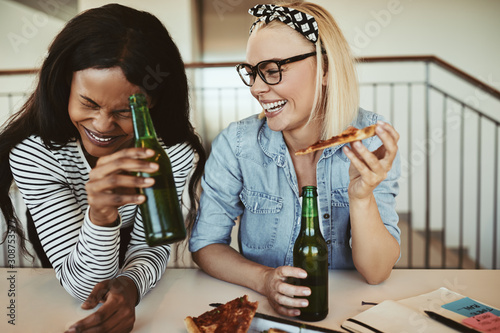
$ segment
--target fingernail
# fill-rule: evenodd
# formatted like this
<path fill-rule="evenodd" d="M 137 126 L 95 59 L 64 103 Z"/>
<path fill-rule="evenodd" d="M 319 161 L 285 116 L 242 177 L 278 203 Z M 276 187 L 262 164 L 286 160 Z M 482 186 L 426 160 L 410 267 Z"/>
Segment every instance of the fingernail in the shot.
<path fill-rule="evenodd" d="M 385 132 L 384 128 L 382 126 L 378 126 L 377 125 L 376 130 L 378 133 L 382 133 Z"/>
<path fill-rule="evenodd" d="M 307 296 L 309 296 L 311 293 L 311 291 L 306 289 L 306 290 L 303 291 L 303 294 Z"/>
<path fill-rule="evenodd" d="M 307 277 L 307 273 L 305 272 L 300 272 L 299 274 L 299 278 L 306 278 Z"/>
<path fill-rule="evenodd" d="M 146 178 L 145 177 L 144 182 L 146 185 L 150 185 L 154 184 L 155 180 L 152 178 Z"/>
<path fill-rule="evenodd" d="M 81 306 L 82 309 L 87 309 L 92 308 L 91 303 L 88 301 L 84 301 Z M 74 327 L 73 328 L 74 330 Z"/>
<path fill-rule="evenodd" d="M 150 163 L 149 166 L 149 168 L 155 170 L 159 168 L 159 164 L 155 163 Z"/>
<path fill-rule="evenodd" d="M 64 332 L 66 333 L 76 333 L 76 331 L 75 327 L 70 327 L 69 329 Z"/>
<path fill-rule="evenodd" d="M 303 307 L 307 307 L 308 306 L 308 302 L 307 301 L 303 301 L 302 303 L 301 301 L 301 306 Z"/>
<path fill-rule="evenodd" d="M 146 155 L 151 156 L 155 154 L 155 151 L 152 149 L 147 149 L 146 151 Z"/>

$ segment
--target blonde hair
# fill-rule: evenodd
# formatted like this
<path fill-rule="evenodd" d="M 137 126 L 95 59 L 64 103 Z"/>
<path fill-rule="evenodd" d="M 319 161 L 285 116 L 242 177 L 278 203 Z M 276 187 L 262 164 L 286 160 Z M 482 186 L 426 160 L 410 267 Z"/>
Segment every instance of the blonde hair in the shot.
<path fill-rule="evenodd" d="M 359 104 L 359 89 L 354 60 L 349 46 L 342 32 L 331 14 L 325 9 L 319 5 L 307 2 L 280 2 L 275 3 L 281 6 L 295 9 L 314 17 L 318 25 L 319 38 L 315 45 L 317 54 L 316 87 L 314 102 L 309 120 L 318 119 L 322 120 L 321 139 L 326 139 L 343 131 L 357 116 Z M 264 23 L 258 23 L 254 30 L 264 27 Z M 271 26 L 274 21 L 285 24 L 275 19 L 265 26 Z M 326 86 L 322 84 L 326 69 Z"/>

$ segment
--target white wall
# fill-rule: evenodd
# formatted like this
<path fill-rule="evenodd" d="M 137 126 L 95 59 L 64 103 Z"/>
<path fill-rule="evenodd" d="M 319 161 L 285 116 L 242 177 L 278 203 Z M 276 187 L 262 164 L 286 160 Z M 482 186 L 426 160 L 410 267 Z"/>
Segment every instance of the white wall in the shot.
<path fill-rule="evenodd" d="M 494 0 L 358 0 L 354 1 L 336 0 L 312 0 L 328 9 L 335 17 L 356 54 L 360 56 L 429 54 L 436 55 L 476 77 L 500 89 L 500 42 L 498 35 L 500 31 L 500 1 Z M 0 32 L 3 37 L 0 41 L 0 49 L 1 69 L 26 68 L 38 67 L 51 40 L 62 27 L 64 22 L 26 8 L 12 1 L 0 0 Z M 247 27 L 243 33 L 230 28 L 235 24 L 232 16 L 242 17 L 241 21 L 245 24 L 252 21 L 246 11 L 255 1 L 218 0 L 220 1 L 205 1 L 205 10 L 213 12 L 218 17 L 210 22 L 226 27 L 223 37 L 216 27 L 211 35 L 208 27 L 207 32 L 206 50 L 210 55 L 209 60 L 214 62 L 218 59 L 239 61 L 244 58 L 245 44 L 241 39 L 247 37 Z M 196 51 L 191 37 L 196 31 L 191 14 L 194 0 L 154 0 L 142 1 L 124 0 L 116 2 L 152 12 L 165 24 L 179 47 L 186 62 L 193 61 Z M 113 1 L 91 0 L 81 0 L 78 5 L 80 10 L 103 5 Z M 239 36 L 231 43 L 221 43 L 221 39 L 231 39 L 231 35 Z M 227 52 L 232 54 L 232 59 L 228 59 Z"/>
<path fill-rule="evenodd" d="M 313 0 L 323 6 L 334 15 L 355 53 L 359 56 L 400 55 L 436 55 L 477 78 L 487 82 L 500 90 L 500 42 L 499 38 L 500 28 L 500 1 L 482 0 L 359 0 L 353 1 L 331 0 Z"/>
<path fill-rule="evenodd" d="M 191 14 L 193 1 L 189 0 L 176 1 L 174 0 L 149 0 L 145 1 L 123 0 L 115 1 L 93 0 L 80 0 L 78 5 L 80 11 L 87 9 L 101 6 L 108 3 L 117 3 L 140 10 L 148 11 L 154 15 L 164 24 L 179 48 L 185 62 L 189 62 L 193 61 L 194 53 L 194 48 L 192 42 L 192 36 L 196 32 L 192 23 L 192 18 Z"/>
<path fill-rule="evenodd" d="M 64 25 L 63 21 L 47 15 L 42 12 L 33 10 L 13 1 L 0 0 L 0 45 L 1 69 L 35 68 L 40 65 L 51 41 Z M 135 1 L 131 0 L 113 1 L 91 0 L 81 0 L 78 5 L 79 11 L 101 6 L 108 3 L 118 3 L 150 12 L 159 18 L 169 31 L 180 50 L 185 62 L 192 62 L 196 49 L 194 45 L 192 36 L 196 34 L 195 26 L 192 21 L 192 8 L 194 1 L 190 0 L 177 1 L 173 0 L 161 0 Z M 51 3 L 64 3 L 64 0 L 55 0 Z M 55 5 L 49 12 L 59 10 Z M 44 4 L 43 0 L 37 3 Z"/>
<path fill-rule="evenodd" d="M 357 56 L 431 54 L 436 55 L 500 90 L 500 41 L 498 35 L 500 31 L 500 0 L 358 0 L 354 1 L 334 0 L 312 0 L 326 8 L 334 15 Z M 63 26 L 64 22 L 26 8 L 12 1 L 0 0 L 0 32 L 3 37 L 0 41 L 1 69 L 29 68 L 38 67 L 51 40 Z M 252 17 L 246 12 L 255 1 L 218 0 L 205 2 L 205 11 L 211 12 L 210 27 L 205 27 L 206 38 L 205 47 L 209 61 L 230 60 L 238 61 L 244 59 L 246 35 L 248 27 L 243 28 L 241 24 L 248 25 Z M 152 12 L 164 23 L 180 49 L 185 62 L 195 61 L 197 51 L 191 36 L 197 32 L 192 17 L 193 0 L 153 0 L 143 1 L 124 0 L 116 2 Z M 80 0 L 79 11 L 102 5 L 113 1 L 93 0 Z M 242 33 L 231 28 L 237 24 Z M 221 40 L 232 40 L 228 44 Z"/>
<path fill-rule="evenodd" d="M 493 86 L 500 90 L 500 46 L 498 34 L 500 33 L 500 1 L 496 0 L 357 0 L 353 1 L 339 0 L 309 0 L 327 8 L 337 21 L 353 50 L 357 56 L 416 55 L 435 55 Z M 204 5 L 205 19 L 209 26 L 205 26 L 205 60 L 210 61 L 238 61 L 245 59 L 245 48 L 248 29 L 253 19 L 247 12 L 250 7 L 256 3 L 265 3 L 252 0 L 205 0 Z"/>
<path fill-rule="evenodd" d="M 0 44 L 1 69 L 34 68 L 40 66 L 46 53 L 47 48 L 53 38 L 63 26 L 64 22 L 40 11 L 35 11 L 31 9 L 12 1 L 0 0 L 0 30 L 2 38 Z"/>
<path fill-rule="evenodd" d="M 18 69 L 35 68 L 40 66 L 46 54 L 48 46 L 53 38 L 63 26 L 64 22 L 47 15 L 40 11 L 35 11 L 12 1 L 0 0 L 0 70 L 9 69 Z M 8 77 L 0 77 L 0 93 L 15 91 L 28 92 L 34 88 L 34 76 L 10 76 Z M 4 121 L 13 108 L 17 109 L 22 104 L 23 98 L 17 98 L 10 106 L 6 98 L 0 98 L 0 125 Z"/>

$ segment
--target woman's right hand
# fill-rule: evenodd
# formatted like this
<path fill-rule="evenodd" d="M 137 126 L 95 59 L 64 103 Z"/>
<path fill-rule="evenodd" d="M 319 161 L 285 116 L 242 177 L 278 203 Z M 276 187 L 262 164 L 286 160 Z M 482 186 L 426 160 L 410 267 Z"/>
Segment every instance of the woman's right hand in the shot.
<path fill-rule="evenodd" d="M 155 172 L 159 168 L 158 164 L 146 161 L 145 159 L 151 157 L 156 153 L 153 150 L 144 148 L 127 148 L 106 156 L 100 157 L 95 166 L 89 174 L 89 180 L 86 185 L 87 196 L 90 209 L 90 219 L 93 224 L 104 226 L 113 226 L 118 217 L 118 207 L 128 204 L 140 204 L 144 202 L 145 197 L 137 193 L 135 189 L 149 187 L 154 184 L 154 180 L 150 178 L 138 177 L 130 174 L 134 172 L 145 172 L 150 173 Z"/>
<path fill-rule="evenodd" d="M 298 278 L 303 279 L 307 277 L 307 272 L 300 268 L 289 266 L 281 266 L 276 268 L 270 268 L 264 275 L 264 293 L 274 310 L 280 314 L 291 317 L 300 315 L 300 308 L 306 307 L 308 303 L 307 299 L 302 298 L 311 294 L 310 288 L 301 286 L 296 286 L 287 282 L 293 278 Z"/>

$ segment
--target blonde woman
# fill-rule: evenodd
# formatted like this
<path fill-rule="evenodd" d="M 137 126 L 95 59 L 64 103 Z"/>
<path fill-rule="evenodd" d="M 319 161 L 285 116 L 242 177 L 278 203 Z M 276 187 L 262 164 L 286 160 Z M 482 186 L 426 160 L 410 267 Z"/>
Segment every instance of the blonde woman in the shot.
<path fill-rule="evenodd" d="M 358 108 L 358 88 L 353 60 L 347 42 L 331 15 L 319 5 L 302 2 L 280 5 L 258 5 L 249 10 L 258 19 L 252 26 L 247 46 L 246 63 L 237 66 L 238 74 L 264 109 L 260 116 L 253 116 L 230 125 L 214 141 L 202 181 L 203 190 L 199 211 L 190 242 L 194 260 L 207 273 L 220 279 L 248 287 L 266 296 L 274 309 L 282 315 L 298 316 L 301 308 L 307 306 L 307 300 L 300 297 L 310 295 L 310 288 L 291 285 L 286 282 L 289 277 L 304 278 L 306 273 L 302 269 L 292 267 L 294 242 L 299 232 L 301 211 L 300 189 L 307 185 L 318 186 L 321 229 L 329 248 L 329 269 L 357 269 L 369 284 L 378 284 L 388 277 L 400 254 L 400 234 L 395 206 L 400 168 L 397 143 L 399 135 L 381 116 Z M 329 148 L 298 157 L 294 153 L 320 140 L 338 134 L 349 125 L 361 128 L 377 123 L 376 136 L 354 144 Z M 240 217 L 239 237 L 240 253 L 230 247 L 230 236 L 236 217 Z"/>

